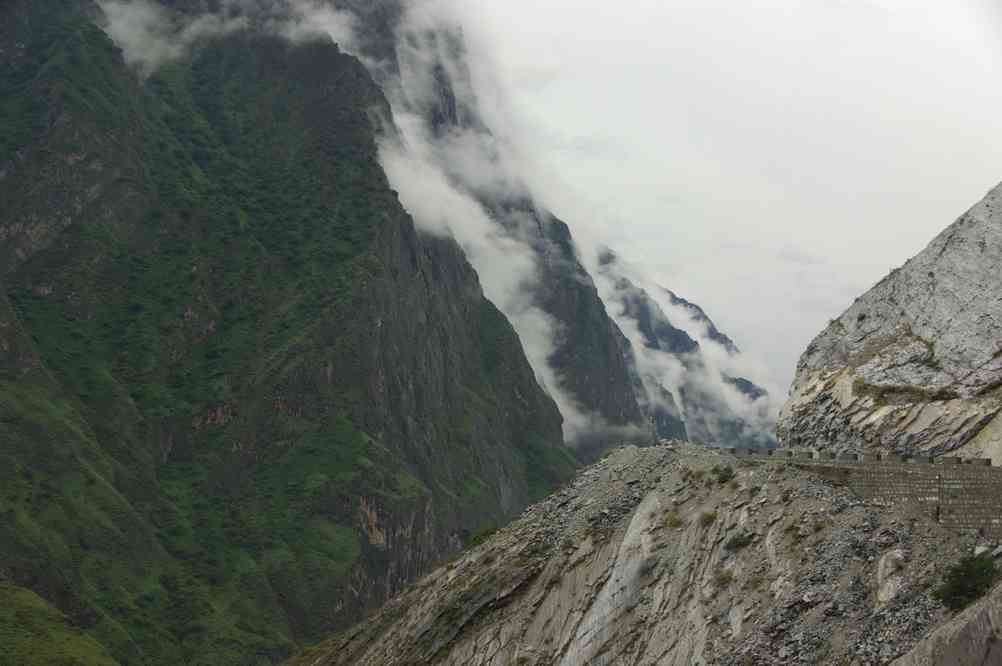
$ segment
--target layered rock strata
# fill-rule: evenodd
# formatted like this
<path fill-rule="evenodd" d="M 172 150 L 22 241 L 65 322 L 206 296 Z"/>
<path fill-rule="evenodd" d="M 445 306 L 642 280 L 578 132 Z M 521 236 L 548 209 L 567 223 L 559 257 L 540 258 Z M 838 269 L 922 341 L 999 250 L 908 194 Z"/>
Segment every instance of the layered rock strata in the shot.
<path fill-rule="evenodd" d="M 1002 425 L 997 418 L 1002 407 L 1002 252 L 1002 189 L 1000 185 L 935 239 L 928 247 L 861 297 L 812 342 L 800 360 L 790 399 L 781 413 L 778 431 L 783 444 L 790 446 L 816 446 L 839 450 L 863 447 L 906 453 L 957 454 L 990 457 L 997 463 L 1002 462 Z"/>
<path fill-rule="evenodd" d="M 382 666 L 419 663 L 480 666 L 514 664 L 610 666 L 614 664 L 675 665 L 885 664 L 903 655 L 946 616 L 929 594 L 944 570 L 974 546 L 972 538 L 959 537 L 906 510 L 867 505 L 850 493 L 792 465 L 733 459 L 686 446 L 646 449 L 622 448 L 581 474 L 573 484 L 525 512 L 519 520 L 483 544 L 426 577 L 367 622 L 299 657 L 296 664 Z"/>

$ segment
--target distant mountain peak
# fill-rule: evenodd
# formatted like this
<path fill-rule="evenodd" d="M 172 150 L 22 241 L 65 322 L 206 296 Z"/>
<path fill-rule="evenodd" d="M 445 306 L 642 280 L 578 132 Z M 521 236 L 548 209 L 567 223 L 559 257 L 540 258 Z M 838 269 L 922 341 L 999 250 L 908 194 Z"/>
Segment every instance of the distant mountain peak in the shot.
<path fill-rule="evenodd" d="M 768 393 L 747 379 L 732 376 L 717 367 L 705 353 L 704 345 L 721 345 L 732 358 L 741 354 L 730 338 L 720 332 L 700 307 L 677 296 L 669 290 L 656 285 L 649 291 L 637 285 L 631 275 L 637 271 L 624 264 L 612 248 L 600 247 L 597 256 L 598 276 L 604 283 L 603 296 L 613 317 L 631 340 L 636 351 L 636 368 L 646 394 L 645 406 L 654 420 L 657 435 L 667 437 L 670 430 L 678 438 L 679 424 L 684 427 L 685 439 L 706 444 L 765 446 L 774 446 Z M 665 296 L 659 303 L 658 294 Z"/>
<path fill-rule="evenodd" d="M 722 346 L 729 352 L 733 354 L 739 354 L 740 350 L 730 337 L 721 332 L 710 318 L 701 307 L 679 296 L 674 292 L 666 288 L 662 288 L 665 293 L 669 296 L 672 304 L 686 309 L 690 314 L 694 320 L 706 326 L 707 330 L 707 337 Z"/>

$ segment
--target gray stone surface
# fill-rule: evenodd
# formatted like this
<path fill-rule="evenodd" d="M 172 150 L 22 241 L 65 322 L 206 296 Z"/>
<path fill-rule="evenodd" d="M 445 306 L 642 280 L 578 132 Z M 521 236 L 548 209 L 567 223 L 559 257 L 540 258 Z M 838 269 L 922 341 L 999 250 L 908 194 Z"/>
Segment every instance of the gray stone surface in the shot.
<path fill-rule="evenodd" d="M 860 298 L 812 342 L 800 360 L 790 399 L 781 413 L 778 432 L 784 445 L 829 447 L 835 450 L 863 446 L 907 453 L 926 451 L 936 454 L 952 451 L 964 455 L 986 455 L 1002 462 L 1002 426 L 996 420 L 1002 406 L 999 389 L 1002 377 L 1002 188 L 998 187 L 935 239 L 927 248 Z"/>
<path fill-rule="evenodd" d="M 296 663 L 317 666 L 392 666 L 418 663 L 463 666 L 555 665 L 764 666 L 831 664 L 887 664 L 908 651 L 948 616 L 929 594 L 947 568 L 975 547 L 974 538 L 945 530 L 906 504 L 895 506 L 864 502 L 846 488 L 819 478 L 817 463 L 792 465 L 774 456 L 721 456 L 694 446 L 624 448 L 580 474 L 575 482 L 523 514 L 514 524 L 423 580 L 368 621 L 301 656 Z M 946 466 L 921 464 L 930 470 Z"/>
<path fill-rule="evenodd" d="M 1002 587 L 997 587 L 985 599 L 963 612 L 923 640 L 904 656 L 894 661 L 891 666 L 963 666 L 967 665 L 988 666 L 1002 664 L 1002 595 Z"/>

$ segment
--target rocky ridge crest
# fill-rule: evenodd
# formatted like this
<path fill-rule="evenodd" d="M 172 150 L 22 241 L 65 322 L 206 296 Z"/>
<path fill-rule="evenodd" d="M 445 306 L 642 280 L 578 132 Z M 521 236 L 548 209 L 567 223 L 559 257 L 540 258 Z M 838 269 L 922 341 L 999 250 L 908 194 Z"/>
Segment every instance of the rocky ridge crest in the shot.
<path fill-rule="evenodd" d="M 382 666 L 418 663 L 480 666 L 510 664 L 671 664 L 886 664 L 903 655 L 946 616 L 930 593 L 945 568 L 970 551 L 974 543 L 906 511 L 869 505 L 798 466 L 737 460 L 688 445 L 647 449 L 623 448 L 580 474 L 574 483 L 527 511 L 508 528 L 424 578 L 369 621 L 299 657 L 295 664 Z"/>

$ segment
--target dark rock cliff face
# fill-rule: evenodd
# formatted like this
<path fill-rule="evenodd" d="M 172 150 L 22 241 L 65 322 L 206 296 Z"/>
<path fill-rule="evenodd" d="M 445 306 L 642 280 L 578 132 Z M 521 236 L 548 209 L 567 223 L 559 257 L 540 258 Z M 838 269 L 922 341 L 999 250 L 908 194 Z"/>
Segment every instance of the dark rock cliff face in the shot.
<path fill-rule="evenodd" d="M 420 235 L 388 186 L 377 159 L 372 113 L 386 113 L 382 93 L 359 62 L 324 40 L 295 46 L 249 29 L 207 42 L 140 82 L 93 19 L 101 12 L 88 2 L 15 0 L 0 7 L 0 387 L 0 604 L 30 588 L 122 663 L 265 663 L 285 657 L 296 645 L 353 622 L 484 529 L 499 525 L 568 476 L 575 463 L 562 444 L 560 414 L 539 386 L 510 324 L 483 295 L 476 275 L 454 242 Z M 45 641 L 21 626 L 21 646 Z"/>
<path fill-rule="evenodd" d="M 730 337 L 721 332 L 701 307 L 680 297 L 668 289 L 662 290 L 667 294 L 672 305 L 680 306 L 688 311 L 694 319 L 702 324 L 706 327 L 708 337 L 722 346 L 731 353 L 738 353 L 739 349 Z"/>
<path fill-rule="evenodd" d="M 703 353 L 703 346 L 685 331 L 675 326 L 661 305 L 646 291 L 624 276 L 614 253 L 606 249 L 600 257 L 600 274 L 612 285 L 608 300 L 618 305 L 611 314 L 627 330 L 635 330 L 638 357 L 635 363 L 645 398 L 645 412 L 652 415 L 656 435 L 660 438 L 681 439 L 709 445 L 770 447 L 776 444 L 765 424 L 766 391 L 746 379 L 732 377 L 712 367 Z M 719 345 L 729 355 L 740 353 L 733 342 L 719 331 L 702 309 L 678 297 L 667 290 L 663 290 L 669 298 L 667 307 L 678 306 L 699 326 L 705 329 L 704 344 Z M 722 394 L 731 389 L 734 393 L 729 402 Z"/>
<path fill-rule="evenodd" d="M 543 310 L 560 322 L 560 336 L 551 359 L 564 388 L 574 396 L 586 412 L 598 415 L 608 426 L 643 425 L 636 437 L 642 439 L 646 430 L 646 416 L 641 406 L 642 388 L 636 383 L 631 344 L 609 316 L 591 278 L 578 259 L 572 238 L 566 224 L 545 214 L 543 232 L 545 236 L 541 277 L 536 293 Z M 601 433 L 601 424 L 596 424 L 596 430 Z"/>
<path fill-rule="evenodd" d="M 554 320 L 553 349 L 547 361 L 557 377 L 555 389 L 566 395 L 588 424 L 578 429 L 583 433 L 576 443 L 581 454 L 588 457 L 613 441 L 634 438 L 641 442 L 651 440 L 650 415 L 643 410 L 646 400 L 633 367 L 631 345 L 608 314 L 589 274 L 582 264 L 568 226 L 535 201 L 519 174 L 506 173 L 503 161 L 495 155 L 492 167 L 509 180 L 502 191 L 479 188 L 463 181 L 462 174 L 452 173 L 454 186 L 476 200 L 497 226 L 532 250 L 539 271 L 526 287 L 533 305 Z M 405 25 L 408 5 L 397 0 L 384 0 L 372 3 L 350 2 L 343 4 L 355 14 L 361 27 L 359 46 L 384 89 L 400 89 L 414 85 L 406 77 L 426 77 L 430 82 L 426 89 L 400 96 L 399 103 L 423 121 L 427 135 L 438 141 L 460 136 L 480 146 L 483 154 L 493 155 L 496 140 L 482 115 L 471 78 L 463 36 L 457 27 L 438 23 L 430 27 Z M 406 63 L 401 50 L 413 49 L 415 43 L 423 44 L 421 70 L 414 74 L 415 63 Z"/>
<path fill-rule="evenodd" d="M 527 248 L 535 263 L 535 274 L 523 276 L 527 301 L 552 323 L 551 348 L 543 360 L 530 355 L 549 385 L 567 419 L 566 433 L 586 460 L 616 441 L 648 442 L 654 437 L 689 438 L 706 443 L 771 444 L 770 426 L 750 427 L 735 415 L 718 393 L 735 388 L 752 402 L 764 396 L 759 388 L 716 378 L 709 382 L 692 381 L 675 395 L 691 404 L 683 410 L 645 364 L 637 341 L 623 334 L 622 318 L 637 322 L 642 331 L 644 347 L 683 359 L 694 375 L 703 374 L 698 342 L 671 324 L 647 293 L 628 287 L 617 292 L 624 302 L 610 304 L 584 266 L 568 226 L 539 204 L 489 125 L 490 110 L 482 108 L 478 93 L 494 94 L 477 86 L 461 27 L 450 23 L 451 15 L 435 16 L 427 4 L 385 0 L 339 4 L 353 11 L 358 27 L 355 44 L 384 88 L 398 93 L 390 95 L 395 111 L 421 126 L 408 137 L 435 157 L 425 166 L 441 170 L 456 190 L 471 198 L 510 240 Z M 740 353 L 733 341 L 721 333 L 701 308 L 664 289 L 669 301 L 705 330 L 705 338 L 732 354 Z M 470 177 L 463 165 L 495 175 L 486 186 L 482 175 Z M 526 305 L 520 300 L 511 316 L 519 328 L 518 310 Z M 692 423 L 688 431 L 680 412 L 688 411 Z M 458 143 L 468 150 L 449 152 Z"/>
<path fill-rule="evenodd" d="M 660 309 L 643 290 L 638 288 L 625 278 L 620 278 L 616 284 L 616 291 L 620 294 L 623 305 L 623 316 L 634 320 L 647 348 L 673 354 L 690 354 L 698 351 L 700 345 L 684 331 L 674 327 Z"/>

